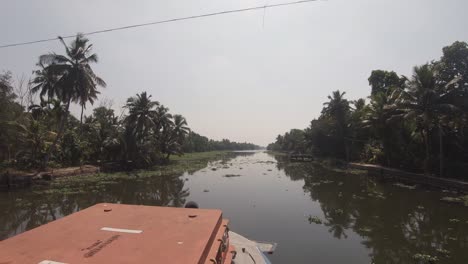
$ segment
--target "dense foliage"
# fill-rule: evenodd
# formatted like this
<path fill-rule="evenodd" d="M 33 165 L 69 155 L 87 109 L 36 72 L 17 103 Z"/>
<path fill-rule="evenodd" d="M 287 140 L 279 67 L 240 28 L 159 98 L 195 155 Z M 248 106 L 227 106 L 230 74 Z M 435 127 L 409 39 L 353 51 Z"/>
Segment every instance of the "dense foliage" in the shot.
<path fill-rule="evenodd" d="M 87 163 L 112 162 L 140 167 L 148 167 L 168 160 L 171 155 L 180 155 L 186 152 L 193 152 L 217 150 L 241 150 L 259 148 L 253 144 L 232 142 L 228 140 L 214 141 L 190 131 L 183 116 L 170 113 L 168 108 L 156 101 L 144 91 L 128 99 L 124 108 L 128 114 L 117 116 L 109 105 L 95 108 L 90 116 L 84 116 L 83 112 L 88 103 L 93 104 L 99 94 L 99 87 L 105 87 L 106 83 L 94 73 L 91 65 L 98 62 L 98 56 L 92 52 L 92 46 L 83 35 L 79 34 L 69 45 L 60 39 L 65 49 L 65 55 L 50 53 L 39 57 L 39 61 L 31 79 L 25 86 L 23 81 L 15 88 L 11 72 L 0 73 L 0 162 L 3 167 L 16 167 L 21 169 L 34 168 L 44 168 L 48 166 L 72 166 Z M 79 120 L 70 114 L 70 106 L 75 103 L 81 107 L 81 114 Z"/>
<path fill-rule="evenodd" d="M 374 70 L 368 80 L 371 87 L 371 95 L 366 99 L 362 98 L 352 102 L 345 98 L 345 92 L 335 91 L 324 105 L 321 115 L 312 121 L 309 127 L 303 130 L 294 129 L 277 137 L 276 141 L 268 146 L 270 150 L 290 152 L 309 153 L 319 156 L 373 163 L 415 171 L 422 171 L 443 176 L 464 177 L 468 168 L 468 122 L 468 43 L 458 41 L 443 49 L 443 56 L 438 60 L 415 67 L 412 77 L 400 76 L 392 71 Z"/>
<path fill-rule="evenodd" d="M 232 142 L 228 139 L 224 139 L 220 141 L 209 139 L 196 133 L 191 131 L 186 138 L 183 148 L 183 152 L 202 152 L 209 151 L 232 150 L 253 150 L 260 149 L 260 146 L 250 143 L 246 143 Z"/>

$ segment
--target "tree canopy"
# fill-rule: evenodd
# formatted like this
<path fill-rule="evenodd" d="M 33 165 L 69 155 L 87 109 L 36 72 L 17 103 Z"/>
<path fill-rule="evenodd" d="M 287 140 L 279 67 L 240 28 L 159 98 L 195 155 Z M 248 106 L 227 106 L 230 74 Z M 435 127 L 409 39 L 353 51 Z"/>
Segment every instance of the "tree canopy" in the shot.
<path fill-rule="evenodd" d="M 415 67 L 412 75 L 409 79 L 392 71 L 378 70 L 372 71 L 368 79 L 371 89 L 369 98 L 360 98 L 355 101 L 350 101 L 345 98 L 345 93 L 338 90 L 333 92 L 325 103 L 320 116 L 312 121 L 309 127 L 294 133 L 295 137 L 290 136 L 296 129 L 278 136 L 275 142 L 269 145 L 267 149 L 279 151 L 311 153 L 318 156 L 379 164 L 414 171 L 445 176 L 466 178 L 465 172 L 468 167 L 468 138 L 467 134 L 468 100 L 468 43 L 458 41 L 442 49 L 444 55 L 438 60 Z M 295 142 L 302 142 L 299 146 Z"/>

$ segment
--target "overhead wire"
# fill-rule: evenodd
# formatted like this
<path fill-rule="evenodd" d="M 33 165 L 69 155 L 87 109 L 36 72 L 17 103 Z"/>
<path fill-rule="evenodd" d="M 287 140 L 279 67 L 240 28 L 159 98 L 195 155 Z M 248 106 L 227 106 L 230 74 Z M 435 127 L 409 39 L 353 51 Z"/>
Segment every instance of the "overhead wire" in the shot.
<path fill-rule="evenodd" d="M 237 9 L 223 11 L 211 13 L 196 15 L 189 16 L 157 21 L 151 22 L 118 27 L 109 28 L 105 29 L 82 33 L 82 34 L 86 36 L 104 33 L 135 28 L 168 23 L 187 20 L 203 18 L 228 14 L 257 10 L 261 9 L 266 10 L 267 8 L 280 7 L 300 4 L 319 1 L 320 0 L 302 0 L 298 1 L 288 2 L 284 3 L 270 4 L 259 6 Z M 20 46 L 28 45 L 59 40 L 60 38 L 64 38 L 63 39 L 76 37 L 76 34 L 63 36 L 30 41 L 13 43 L 0 45 L 0 49 L 4 48 Z"/>

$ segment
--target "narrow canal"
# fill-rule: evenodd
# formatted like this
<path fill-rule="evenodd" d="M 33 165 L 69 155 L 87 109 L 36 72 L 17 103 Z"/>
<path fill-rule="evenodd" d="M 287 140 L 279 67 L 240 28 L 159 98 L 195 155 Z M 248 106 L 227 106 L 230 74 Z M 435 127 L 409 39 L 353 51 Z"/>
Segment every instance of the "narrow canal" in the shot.
<path fill-rule="evenodd" d="M 448 192 L 432 191 L 417 187 L 379 182 L 363 173 L 328 169 L 309 163 L 290 163 L 283 159 L 263 152 L 236 152 L 221 160 L 209 162 L 205 168 L 181 175 L 148 177 L 105 182 L 100 182 L 98 188 L 91 191 L 62 193 L 27 190 L 0 193 L 0 240 L 9 237 L 99 202 L 173 206 L 182 206 L 189 200 L 196 201 L 203 208 L 220 208 L 231 222 L 231 229 L 252 239 L 278 242 L 277 252 L 269 257 L 273 263 L 460 263 L 468 263 L 468 209 L 461 205 L 440 202 L 441 197 L 454 195 Z"/>

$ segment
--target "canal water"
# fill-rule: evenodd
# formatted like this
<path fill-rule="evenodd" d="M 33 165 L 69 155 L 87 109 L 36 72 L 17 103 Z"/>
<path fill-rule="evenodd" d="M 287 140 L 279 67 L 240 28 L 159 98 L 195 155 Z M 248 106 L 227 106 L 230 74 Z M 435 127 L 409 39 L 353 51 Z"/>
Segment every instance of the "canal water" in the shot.
<path fill-rule="evenodd" d="M 364 173 L 325 168 L 311 163 L 290 163 L 282 157 L 262 152 L 236 152 L 221 160 L 209 162 L 205 168 L 175 176 L 156 176 L 140 180 L 128 179 L 117 182 L 101 183 L 105 186 L 98 192 L 59 194 L 35 193 L 28 190 L 0 193 L 0 240 L 9 237 L 100 202 L 173 206 L 182 206 L 189 200 L 195 201 L 203 208 L 218 208 L 223 210 L 225 218 L 230 218 L 230 229 L 252 239 L 278 242 L 277 252 L 269 256 L 273 263 L 426 263 L 468 263 L 468 209 L 462 205 L 440 202 L 441 197 L 456 195 L 449 192 L 436 191 L 400 184 L 380 182 Z"/>

